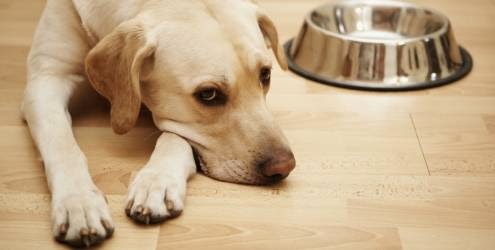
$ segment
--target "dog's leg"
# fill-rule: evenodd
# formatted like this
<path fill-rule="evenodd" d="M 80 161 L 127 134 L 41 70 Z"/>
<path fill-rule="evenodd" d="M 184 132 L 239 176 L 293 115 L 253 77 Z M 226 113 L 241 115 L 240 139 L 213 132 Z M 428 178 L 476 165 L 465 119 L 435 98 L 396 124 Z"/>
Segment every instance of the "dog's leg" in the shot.
<path fill-rule="evenodd" d="M 67 108 L 69 99 L 77 85 L 82 84 L 83 78 L 75 75 L 67 75 L 59 76 L 55 73 L 47 74 L 37 72 L 36 76 L 30 78 L 26 90 L 23 105 L 23 112 L 35 142 L 43 159 L 47 179 L 52 195 L 52 210 L 53 232 L 57 240 L 76 246 L 87 246 L 98 243 L 111 235 L 114 229 L 113 222 L 103 194 L 94 184 L 89 174 L 86 159 L 76 142 L 71 127 L 71 118 Z M 45 58 L 45 62 L 51 59 Z"/>
<path fill-rule="evenodd" d="M 175 134 L 167 133 L 163 133 L 158 140 L 154 151 L 149 161 L 141 171 L 139 172 L 130 185 L 126 210 L 127 215 L 131 217 L 136 221 L 147 224 L 160 222 L 168 218 L 179 215 L 183 211 L 186 188 L 186 181 L 196 172 L 196 168 L 191 147 L 185 140 Z"/>

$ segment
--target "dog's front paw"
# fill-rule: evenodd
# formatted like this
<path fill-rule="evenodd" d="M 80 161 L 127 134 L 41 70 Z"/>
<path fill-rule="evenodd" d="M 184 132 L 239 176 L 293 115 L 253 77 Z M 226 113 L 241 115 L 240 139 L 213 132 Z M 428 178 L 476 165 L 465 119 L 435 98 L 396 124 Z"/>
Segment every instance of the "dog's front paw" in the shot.
<path fill-rule="evenodd" d="M 162 222 L 168 218 L 176 217 L 182 212 L 184 205 L 184 200 L 186 188 L 186 180 L 166 172 L 162 170 L 150 168 L 145 168 L 138 173 L 130 186 L 127 202 L 126 210 L 126 214 L 137 222 L 146 224 Z"/>
<path fill-rule="evenodd" d="M 104 195 L 97 189 L 82 190 L 84 191 L 71 192 L 61 195 L 54 195 L 52 202 L 52 209 L 53 231 L 56 240 L 77 247 L 88 247 L 99 243 L 113 234 L 114 226 Z"/>

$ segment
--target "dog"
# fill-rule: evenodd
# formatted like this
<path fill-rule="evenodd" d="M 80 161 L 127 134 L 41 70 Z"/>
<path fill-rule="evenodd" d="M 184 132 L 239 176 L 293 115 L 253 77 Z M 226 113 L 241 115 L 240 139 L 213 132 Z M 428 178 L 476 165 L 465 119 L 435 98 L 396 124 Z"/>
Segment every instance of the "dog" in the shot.
<path fill-rule="evenodd" d="M 267 108 L 265 99 L 270 86 L 272 62 L 270 48 L 282 69 L 287 70 L 287 63 L 274 24 L 254 1 L 244 0 L 48 0 L 37 27 L 27 62 L 28 74 L 22 112 L 43 160 L 48 184 L 52 197 L 52 215 L 53 233 L 56 240 L 75 246 L 89 246 L 99 243 L 113 235 L 114 225 L 104 195 L 94 184 L 88 171 L 87 162 L 73 135 L 68 104 L 75 91 L 88 84 L 109 101 L 111 128 L 118 134 L 125 134 L 134 127 L 142 104 L 151 111 L 154 123 L 161 133 L 149 161 L 130 183 L 125 212 L 138 223 L 157 223 L 180 214 L 184 207 L 187 180 L 199 169 L 208 176 L 223 181 L 245 184 L 262 185 L 276 182 L 288 176 L 295 166 L 295 159 L 287 140 Z"/>

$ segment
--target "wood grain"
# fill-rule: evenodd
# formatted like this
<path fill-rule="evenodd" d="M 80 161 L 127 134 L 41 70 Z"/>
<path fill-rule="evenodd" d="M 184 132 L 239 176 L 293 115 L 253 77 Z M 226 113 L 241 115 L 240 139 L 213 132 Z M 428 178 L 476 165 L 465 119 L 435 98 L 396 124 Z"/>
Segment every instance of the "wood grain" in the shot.
<path fill-rule="evenodd" d="M 147 161 L 158 134 L 151 121 L 149 112 L 143 111 L 135 129 L 125 136 L 115 135 L 109 127 L 108 104 L 90 89 L 78 93 L 71 106 L 76 137 L 88 159 L 94 181 L 108 196 L 117 228 L 114 238 L 98 247 L 102 249 L 409 249 L 495 249 L 495 70 L 495 28 L 492 21 L 495 10 L 495 0 L 451 1 L 417 0 L 413 2 L 439 9 L 450 17 L 458 41 L 472 53 L 475 61 L 473 72 L 466 78 L 454 84 L 429 90 L 398 93 L 379 93 L 341 89 L 318 84 L 277 69 L 273 72 L 273 86 L 268 98 L 269 106 L 291 143 L 299 165 L 284 183 L 266 187 L 244 186 L 219 182 L 198 174 L 192 179 L 188 188 L 187 205 L 182 216 L 158 226 L 144 227 L 136 225 L 126 218 L 122 210 L 129 180 Z M 44 1 L 20 0 L 0 0 L 0 249 L 68 249 L 52 240 L 49 214 L 50 198 L 44 175 L 42 161 L 18 112 L 26 77 L 25 60 Z M 296 35 L 305 14 L 324 0 L 260 0 L 261 4 L 273 18 L 284 41 Z"/>

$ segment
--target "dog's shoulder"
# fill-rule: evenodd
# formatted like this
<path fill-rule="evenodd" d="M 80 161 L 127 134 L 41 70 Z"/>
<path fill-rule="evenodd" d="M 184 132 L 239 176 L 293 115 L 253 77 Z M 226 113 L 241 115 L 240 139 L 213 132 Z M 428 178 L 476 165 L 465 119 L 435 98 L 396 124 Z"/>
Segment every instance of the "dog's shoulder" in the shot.
<path fill-rule="evenodd" d="M 132 18 L 133 17 L 138 14 L 142 6 L 149 0 L 107 0 L 103 1 L 99 0 L 72 0 L 73 5 L 81 20 L 80 20 L 86 31 L 91 33 L 98 40 L 100 39 L 110 32 L 121 23 Z"/>

